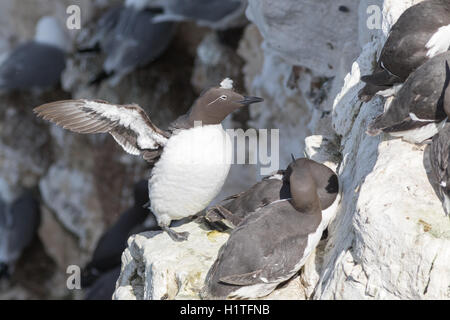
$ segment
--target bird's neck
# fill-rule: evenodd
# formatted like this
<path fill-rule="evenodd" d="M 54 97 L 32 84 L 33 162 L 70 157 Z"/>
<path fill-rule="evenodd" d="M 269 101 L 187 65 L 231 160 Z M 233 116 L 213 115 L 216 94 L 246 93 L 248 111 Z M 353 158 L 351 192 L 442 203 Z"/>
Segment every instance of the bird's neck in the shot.
<path fill-rule="evenodd" d="M 320 212 L 320 204 L 319 197 L 317 191 L 316 183 L 311 174 L 307 169 L 299 169 L 293 174 L 292 174 L 290 179 L 291 203 L 297 211 L 308 214 L 309 213 L 313 213 Z"/>

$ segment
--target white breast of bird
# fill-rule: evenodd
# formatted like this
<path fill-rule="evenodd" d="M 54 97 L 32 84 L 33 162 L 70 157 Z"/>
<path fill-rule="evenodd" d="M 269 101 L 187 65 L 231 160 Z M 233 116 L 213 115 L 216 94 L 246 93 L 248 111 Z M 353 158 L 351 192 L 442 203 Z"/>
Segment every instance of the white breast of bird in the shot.
<path fill-rule="evenodd" d="M 157 214 L 167 214 L 174 220 L 193 215 L 204 209 L 219 193 L 225 181 L 229 171 L 232 158 L 232 149 L 231 140 L 220 124 L 203 126 L 181 131 L 170 138 L 165 147 L 160 159 L 153 168 L 149 186 L 149 195 L 151 202 L 151 210 Z"/>

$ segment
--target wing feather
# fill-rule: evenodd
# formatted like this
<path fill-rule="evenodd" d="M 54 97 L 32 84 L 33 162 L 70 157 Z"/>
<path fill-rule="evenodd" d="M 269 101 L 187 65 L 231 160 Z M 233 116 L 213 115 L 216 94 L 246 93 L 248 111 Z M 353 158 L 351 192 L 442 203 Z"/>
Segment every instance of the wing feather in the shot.
<path fill-rule="evenodd" d="M 149 157 L 149 151 L 158 150 L 159 155 L 168 138 L 169 134 L 155 126 L 142 108 L 135 104 L 129 105 L 119 105 L 113 104 L 100 100 L 92 100 L 80 99 L 78 100 L 66 100 L 53 102 L 39 106 L 33 110 L 37 115 L 62 127 L 71 131 L 84 134 L 101 133 L 110 133 L 118 144 L 128 153 L 135 155 L 142 155 L 144 159 L 150 162 L 154 162 L 154 157 Z"/>

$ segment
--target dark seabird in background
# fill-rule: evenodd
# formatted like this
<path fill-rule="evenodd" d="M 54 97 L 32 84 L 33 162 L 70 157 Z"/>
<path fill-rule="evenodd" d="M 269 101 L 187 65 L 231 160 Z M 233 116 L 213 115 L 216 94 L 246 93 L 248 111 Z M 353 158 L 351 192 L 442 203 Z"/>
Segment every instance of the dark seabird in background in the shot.
<path fill-rule="evenodd" d="M 5 204 L 0 199 L 0 278 L 11 276 L 14 270 L 15 264 L 22 252 L 32 241 L 35 236 L 39 226 L 40 220 L 40 211 L 39 204 L 35 199 L 30 190 L 21 196 L 11 204 Z"/>
<path fill-rule="evenodd" d="M 403 83 L 411 73 L 428 60 L 439 54 L 449 50 L 450 46 L 450 1 L 446 0 L 431 0 L 422 2 L 407 9 L 393 26 L 382 50 L 376 67 L 372 75 L 364 76 L 360 79 L 368 84 L 359 92 L 359 96 L 360 100 L 367 102 L 378 92 L 385 89 L 383 95 L 389 95 L 399 89 L 387 90 L 398 84 Z"/>
<path fill-rule="evenodd" d="M 202 293 L 203 298 L 223 299 L 228 298 L 246 299 L 263 297 L 271 293 L 278 285 L 294 276 L 304 264 L 321 239 L 322 234 L 334 213 L 330 211 L 325 214 L 321 206 L 319 193 L 323 190 L 323 181 L 329 181 L 325 189 L 335 196 L 333 200 L 337 197 L 338 184 L 335 173 L 328 167 L 308 159 L 299 159 L 290 165 L 289 184 L 290 182 L 291 199 L 273 202 L 258 210 L 256 214 L 250 214 L 232 231 L 228 240 L 221 248 L 217 258 L 207 275 Z"/>
<path fill-rule="evenodd" d="M 443 129 L 436 135 L 433 138 L 430 150 L 430 160 L 433 174 L 436 180 L 439 184 L 438 188 L 440 198 L 443 203 L 444 210 L 448 216 L 450 213 L 450 139 L 450 125 L 448 122 Z M 446 110 L 450 110 L 450 69 L 447 63 L 447 75 L 445 92 L 443 95 L 444 104 L 448 105 L 447 106 Z"/>
<path fill-rule="evenodd" d="M 91 285 L 99 277 L 104 273 L 118 266 L 120 267 L 121 261 L 121 255 L 127 245 L 127 241 L 130 236 L 138 232 L 139 227 L 143 227 L 144 221 L 148 218 L 153 219 L 153 222 L 145 226 L 147 231 L 156 230 L 160 229 L 157 224 L 156 220 L 152 214 L 148 215 L 148 210 L 142 206 L 148 201 L 148 182 L 144 180 L 134 185 L 134 206 L 122 214 L 119 218 L 102 236 L 97 244 L 91 260 L 83 270 L 82 274 L 81 283 L 83 288 Z"/>
<path fill-rule="evenodd" d="M 156 127 L 142 109 L 136 105 L 117 105 L 97 100 L 72 100 L 49 103 L 33 109 L 38 115 L 65 128 L 78 133 L 110 133 L 126 152 L 135 155 L 140 155 L 146 160 L 154 165 L 149 182 L 149 190 L 150 208 L 156 217 L 159 225 L 173 240 L 180 241 L 187 239 L 188 233 L 178 233 L 169 228 L 171 221 L 186 218 L 201 212 L 219 193 L 229 172 L 232 156 L 231 140 L 220 123 L 235 110 L 264 100 L 256 97 L 247 97 L 233 91 L 233 81 L 227 78 L 222 81 L 219 87 L 210 88 L 198 98 L 188 113 L 180 117 L 170 125 L 169 131 L 164 131 Z"/>
<path fill-rule="evenodd" d="M 34 39 L 20 45 L 10 52 L 4 61 L 0 64 L 0 90 L 16 90 L 45 89 L 59 84 L 62 72 L 65 68 L 66 52 L 70 49 L 67 37 L 58 21 L 53 17 L 46 16 L 40 19 L 36 27 L 36 31 Z"/>
<path fill-rule="evenodd" d="M 450 103 L 444 103 L 443 94 L 446 84 L 446 61 L 450 61 L 450 51 L 437 56 L 428 61 L 411 74 L 387 110 L 376 118 L 369 126 L 367 132 L 370 135 L 374 136 L 384 132 L 396 137 L 401 137 L 405 140 L 414 143 L 420 143 L 434 136 L 444 125 L 447 120 L 447 114 L 450 114 Z"/>
<path fill-rule="evenodd" d="M 120 81 L 122 77 L 139 67 L 145 66 L 163 54 L 168 47 L 174 34 L 175 28 L 175 24 L 170 22 L 156 23 L 151 20 L 159 10 L 147 8 L 147 1 L 137 0 L 127 0 L 124 5 L 112 8 L 103 15 L 96 24 L 95 33 L 89 43 L 88 48 L 81 49 L 79 52 L 101 51 L 105 56 L 102 73 L 96 76 L 92 83 L 98 83 L 109 77 L 109 83 L 114 86 Z"/>
<path fill-rule="evenodd" d="M 121 269 L 120 264 L 119 265 L 105 273 L 100 276 L 95 282 L 87 291 L 84 300 L 111 300 L 115 290 L 117 280 L 119 277 Z"/>
<path fill-rule="evenodd" d="M 172 21 L 195 21 L 198 25 L 205 26 L 215 29 L 223 29 L 228 27 L 230 23 L 242 16 L 246 8 L 247 2 L 243 0 L 198 0 L 194 1 L 190 0 L 151 0 L 152 5 L 157 5 L 163 8 L 163 13 L 157 15 L 154 19 L 155 22 Z"/>
<path fill-rule="evenodd" d="M 291 199 L 289 178 L 296 161 L 294 158 L 293 162 L 288 166 L 286 170 L 281 170 L 269 176 L 264 178 L 249 189 L 245 191 L 227 198 L 220 204 L 208 209 L 205 216 L 207 221 L 215 226 L 218 225 L 220 229 L 224 229 L 222 223 L 231 228 L 238 226 L 241 221 L 249 214 L 253 214 L 266 205 L 285 199 Z M 317 190 L 322 210 L 329 208 L 336 198 L 338 191 L 338 180 L 337 175 L 333 175 L 331 179 L 335 179 L 335 184 L 336 188 L 330 188 L 330 183 L 328 175 L 323 175 L 318 182 Z"/>

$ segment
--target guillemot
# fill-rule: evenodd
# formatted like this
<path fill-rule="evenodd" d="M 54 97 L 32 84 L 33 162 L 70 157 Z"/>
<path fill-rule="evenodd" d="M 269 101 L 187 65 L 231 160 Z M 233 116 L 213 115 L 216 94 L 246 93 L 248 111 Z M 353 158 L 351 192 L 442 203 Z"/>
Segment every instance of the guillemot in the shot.
<path fill-rule="evenodd" d="M 201 26 L 206 26 L 215 29 L 224 29 L 233 25 L 244 12 L 247 5 L 247 2 L 243 0 L 198 0 L 194 1 L 176 0 L 153 0 L 151 5 L 163 8 L 163 13 L 156 15 L 153 21 L 157 22 L 172 21 L 194 21 Z"/>
<path fill-rule="evenodd" d="M 0 278 L 11 276 L 14 270 L 16 262 L 20 257 L 24 249 L 29 246 L 35 236 L 39 226 L 40 220 L 40 210 L 39 205 L 30 191 L 28 191 L 23 194 L 11 204 L 7 204 L 0 200 Z"/>
<path fill-rule="evenodd" d="M 175 32 L 175 24 L 171 22 L 165 22 L 157 23 L 152 20 L 159 10 L 149 8 L 149 0 L 126 0 L 124 5 L 117 6 L 110 9 L 98 20 L 94 34 L 85 48 L 78 50 L 80 52 L 96 52 L 100 51 L 105 55 L 105 59 L 103 63 L 103 71 L 94 78 L 91 83 L 99 83 L 108 78 L 109 85 L 115 86 L 123 77 L 137 68 L 145 66 L 163 54 L 169 46 Z"/>
<path fill-rule="evenodd" d="M 449 168 L 450 160 L 450 125 L 448 122 L 443 129 L 438 134 L 433 137 L 430 149 L 429 150 L 432 172 L 438 184 L 439 196 L 442 202 L 446 214 L 450 215 L 450 166 Z M 447 105 L 447 110 L 450 110 L 450 69 L 447 63 L 446 68 L 447 76 L 444 91 L 442 97 L 444 101 L 443 103 Z"/>
<path fill-rule="evenodd" d="M 450 2 L 447 0 L 427 0 L 408 8 L 399 18 L 392 28 L 388 37 L 382 50 L 373 74 L 361 77 L 361 80 L 367 84 L 359 93 L 360 100 L 367 102 L 378 92 L 384 90 L 383 95 L 389 95 L 390 88 L 397 84 L 403 83 L 411 73 L 428 60 L 439 54 L 449 50 L 450 46 Z"/>
<path fill-rule="evenodd" d="M 110 270 L 118 266 L 120 267 L 122 253 L 126 248 L 128 238 L 144 227 L 145 220 L 149 218 L 154 220 L 145 225 L 145 231 L 160 230 L 153 215 L 147 215 L 148 210 L 142 206 L 148 201 L 148 182 L 144 180 L 134 185 L 134 205 L 130 208 L 120 215 L 119 219 L 102 235 L 97 244 L 91 259 L 82 271 L 81 278 L 81 286 L 84 288 L 93 284 L 97 279 Z"/>
<path fill-rule="evenodd" d="M 235 298 L 239 299 L 258 298 L 268 295 L 281 283 L 289 279 L 298 272 L 318 243 L 334 212 L 323 213 L 319 194 L 323 188 L 323 181 L 329 181 L 324 190 L 332 190 L 331 193 L 337 196 L 338 185 L 335 173 L 328 167 L 308 159 L 299 159 L 290 165 L 291 171 L 288 178 L 290 186 L 291 199 L 276 201 L 261 208 L 256 213 L 247 215 L 237 227 L 232 231 L 228 240 L 221 248 L 217 258 L 207 274 L 204 287 L 202 291 L 202 297 L 209 299 Z M 329 200 L 334 201 L 336 197 Z"/>
<path fill-rule="evenodd" d="M 180 241 L 187 239 L 188 234 L 175 232 L 169 228 L 170 222 L 194 215 L 204 209 L 220 191 L 229 172 L 232 154 L 231 139 L 223 129 L 221 123 L 231 112 L 244 106 L 263 101 L 261 98 L 243 96 L 233 90 L 233 80 L 226 78 L 221 82 L 220 87 L 214 87 L 207 90 L 198 98 L 188 113 L 180 117 L 171 124 L 167 132 L 156 127 L 142 109 L 136 105 L 117 105 L 98 100 L 71 100 L 54 102 L 37 107 L 33 110 L 40 116 L 74 132 L 83 133 L 110 133 L 126 152 L 135 155 L 140 155 L 147 161 L 154 165 L 149 182 L 149 190 L 150 208 L 156 217 L 159 225 L 173 240 Z"/>
<path fill-rule="evenodd" d="M 67 37 L 58 21 L 54 17 L 44 16 L 37 23 L 35 36 L 33 40 L 21 44 L 9 53 L 6 58 L 0 66 L 0 90 L 16 90 L 43 89 L 57 85 L 59 83 L 62 71 L 65 69 L 66 61 L 66 52 L 70 49 Z"/>
<path fill-rule="evenodd" d="M 249 189 L 238 194 L 233 195 L 225 199 L 220 203 L 208 209 L 205 215 L 206 221 L 213 225 L 221 229 L 226 229 L 223 225 L 232 229 L 239 225 L 242 220 L 249 214 L 253 214 L 265 206 L 274 202 L 292 198 L 291 197 L 289 179 L 292 169 L 296 162 L 294 158 L 285 170 L 280 170 L 264 178 Z M 329 180 L 329 176 L 332 171 L 323 170 L 317 175 L 318 181 L 317 190 L 322 210 L 329 208 L 336 198 L 338 191 L 338 180 L 337 175 L 331 175 L 334 182 Z"/>
<path fill-rule="evenodd" d="M 406 141 L 414 143 L 421 143 L 435 135 L 444 125 L 447 120 L 447 114 L 450 114 L 450 103 L 444 103 L 443 96 L 446 86 L 446 61 L 450 61 L 450 51 L 445 53 L 440 54 L 428 61 L 411 74 L 387 110 L 376 118 L 368 127 L 367 134 L 374 136 L 384 132 L 396 137 L 401 137 Z"/>

